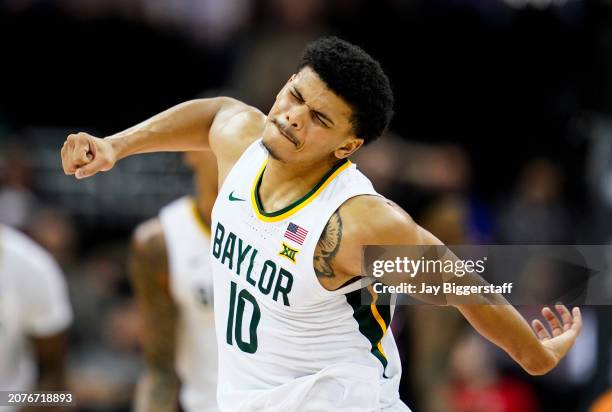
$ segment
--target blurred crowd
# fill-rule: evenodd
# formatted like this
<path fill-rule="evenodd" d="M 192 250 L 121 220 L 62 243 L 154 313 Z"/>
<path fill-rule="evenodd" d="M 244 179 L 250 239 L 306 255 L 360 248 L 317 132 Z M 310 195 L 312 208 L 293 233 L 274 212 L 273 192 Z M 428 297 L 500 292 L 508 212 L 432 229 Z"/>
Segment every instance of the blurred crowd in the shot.
<path fill-rule="evenodd" d="M 506 78 L 486 74 L 481 85 L 461 86 L 464 67 L 456 68 L 458 75 L 445 80 L 442 68 L 431 69 L 440 90 L 431 90 L 430 100 L 410 102 L 411 83 L 403 79 L 402 67 L 392 64 L 399 54 L 410 58 L 412 51 L 367 34 L 371 30 L 390 30 L 379 22 L 370 27 L 368 23 L 387 15 L 391 24 L 416 22 L 431 15 L 453 27 L 452 12 L 501 32 L 519 21 L 526 26 L 536 21 L 599 40 L 598 69 L 580 71 L 581 77 L 606 68 L 612 54 L 610 25 L 602 16 L 599 27 L 586 29 L 594 10 L 610 16 L 608 1 L 394 0 L 375 2 L 360 0 L 171 0 L 0 0 L 1 21 L 60 18 L 77 26 L 112 20 L 124 25 L 145 26 L 149 32 L 171 33 L 202 55 L 210 77 L 165 101 L 153 96 L 159 106 L 177 103 L 179 99 L 222 94 L 236 97 L 267 111 L 281 86 L 293 71 L 301 50 L 309 40 L 331 32 L 360 43 L 388 68 L 398 101 L 396 117 L 388 134 L 357 154 L 355 162 L 373 182 L 376 189 L 405 208 L 415 220 L 447 244 L 609 244 L 612 240 L 612 120 L 605 114 L 610 100 L 588 94 L 572 77 L 538 78 L 526 86 L 538 85 L 553 90 L 545 96 L 535 89 L 515 111 L 504 101 L 500 110 L 510 114 L 473 113 L 470 119 L 458 93 L 474 90 L 477 99 L 490 97 L 489 86 L 508 95 Z M 60 143 L 76 123 L 104 135 L 136 122 L 165 107 L 147 105 L 148 98 L 173 86 L 149 87 L 146 94 L 120 103 L 103 94 L 108 111 L 76 112 L 81 118 L 67 114 L 74 106 L 66 102 L 66 111 L 45 106 L 59 115 L 51 119 L 34 101 L 31 122 L 25 103 L 3 99 L 0 109 L 0 223 L 19 229 L 49 251 L 65 273 L 74 314 L 69 343 L 67 388 L 75 393 L 81 411 L 129 411 L 135 384 L 143 366 L 140 345 L 142 333 L 125 267 L 130 234 L 137 223 L 152 216 L 167 202 L 191 191 L 191 176 L 177 154 L 151 155 L 128 160 L 108 174 L 79 183 L 63 175 L 59 161 Z M 549 376 L 534 379 L 516 368 L 505 355 L 474 334 L 454 309 L 423 306 L 398 306 L 392 326 L 403 357 L 402 399 L 417 412 L 511 412 L 586 411 L 612 384 L 612 310 L 608 307 L 583 307 L 585 328 L 570 356 Z M 436 61 L 438 34 L 428 33 L 430 50 L 413 52 Z M 424 120 L 413 110 L 422 103 L 429 114 Z M 522 136 L 514 123 L 535 125 Z M 537 316 L 537 308 L 520 308 L 525 317 Z M 573 42 L 566 47 L 573 53 L 581 47 Z M 142 103 L 131 112 L 125 110 L 136 101 Z M 65 64 L 79 64 L 79 55 Z M 41 92 L 40 99 L 49 102 L 49 96 Z M 547 122 L 535 119 L 540 112 Z"/>

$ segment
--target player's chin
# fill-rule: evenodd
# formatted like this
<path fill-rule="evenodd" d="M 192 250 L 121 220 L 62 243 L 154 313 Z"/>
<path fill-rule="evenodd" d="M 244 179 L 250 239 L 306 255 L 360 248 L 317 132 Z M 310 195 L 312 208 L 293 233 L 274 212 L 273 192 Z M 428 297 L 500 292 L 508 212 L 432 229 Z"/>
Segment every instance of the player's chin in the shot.
<path fill-rule="evenodd" d="M 268 137 L 264 135 L 262 139 L 262 143 L 270 155 L 271 158 L 277 160 L 285 161 L 286 157 L 287 147 L 284 146 L 282 141 L 275 136 L 268 136 Z"/>

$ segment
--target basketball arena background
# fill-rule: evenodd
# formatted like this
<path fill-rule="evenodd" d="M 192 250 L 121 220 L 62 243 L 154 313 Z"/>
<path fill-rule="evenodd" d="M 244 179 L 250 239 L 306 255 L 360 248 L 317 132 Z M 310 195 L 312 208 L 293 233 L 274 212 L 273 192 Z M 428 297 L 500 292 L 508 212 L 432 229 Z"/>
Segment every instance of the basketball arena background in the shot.
<path fill-rule="evenodd" d="M 50 251 L 60 263 L 67 278 L 75 319 L 69 335 L 68 384 L 82 411 L 129 411 L 135 383 L 142 368 L 138 319 L 125 269 L 130 233 L 138 222 L 154 216 L 162 205 L 192 190 L 191 176 L 178 154 L 147 155 L 125 160 L 112 171 L 82 182 L 63 176 L 58 152 L 67 133 L 79 130 L 102 136 L 117 132 L 179 102 L 201 96 L 230 95 L 266 111 L 293 70 L 304 44 L 320 35 L 334 34 L 360 45 L 379 60 L 390 77 L 396 98 L 395 115 L 389 134 L 357 156 L 356 161 L 382 193 L 401 204 L 419 223 L 450 244 L 487 243 L 608 244 L 612 236 L 612 0 L 0 0 L 0 222 L 23 230 Z M 403 306 L 397 310 L 393 326 L 403 358 L 402 399 L 416 411 L 434 412 L 501 411 L 585 411 L 612 383 L 612 310 L 605 306 L 583 306 L 584 330 L 571 354 L 549 376 L 534 378 L 523 372 L 502 353 L 475 336 L 453 309 Z"/>

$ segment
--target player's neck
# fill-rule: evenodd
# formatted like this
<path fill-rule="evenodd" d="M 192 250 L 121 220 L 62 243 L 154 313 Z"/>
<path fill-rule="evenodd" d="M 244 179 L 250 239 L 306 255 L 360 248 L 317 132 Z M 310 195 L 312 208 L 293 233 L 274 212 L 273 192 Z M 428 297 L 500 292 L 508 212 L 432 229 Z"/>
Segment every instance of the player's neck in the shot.
<path fill-rule="evenodd" d="M 315 164 L 287 164 L 271 158 L 269 158 L 266 168 L 263 174 L 261 184 L 259 190 L 259 196 L 267 212 L 272 212 L 284 208 L 307 194 L 325 175 L 339 160 L 335 159 L 331 159 L 328 161 L 322 161 Z"/>

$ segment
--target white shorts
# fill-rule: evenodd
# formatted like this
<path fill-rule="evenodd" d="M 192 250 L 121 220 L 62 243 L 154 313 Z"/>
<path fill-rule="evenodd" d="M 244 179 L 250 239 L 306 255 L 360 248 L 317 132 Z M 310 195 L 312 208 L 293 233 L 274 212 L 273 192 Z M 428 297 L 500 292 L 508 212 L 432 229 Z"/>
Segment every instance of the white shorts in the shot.
<path fill-rule="evenodd" d="M 223 410 L 246 412 L 317 412 L 325 411 L 344 412 L 410 412 L 409 408 L 397 398 L 391 405 L 387 405 L 381 410 L 381 395 L 379 369 L 367 366 L 355 364 L 335 364 L 312 375 L 304 376 L 272 389 L 259 391 L 250 391 L 242 396 L 234 394 L 231 402 L 223 402 Z"/>

